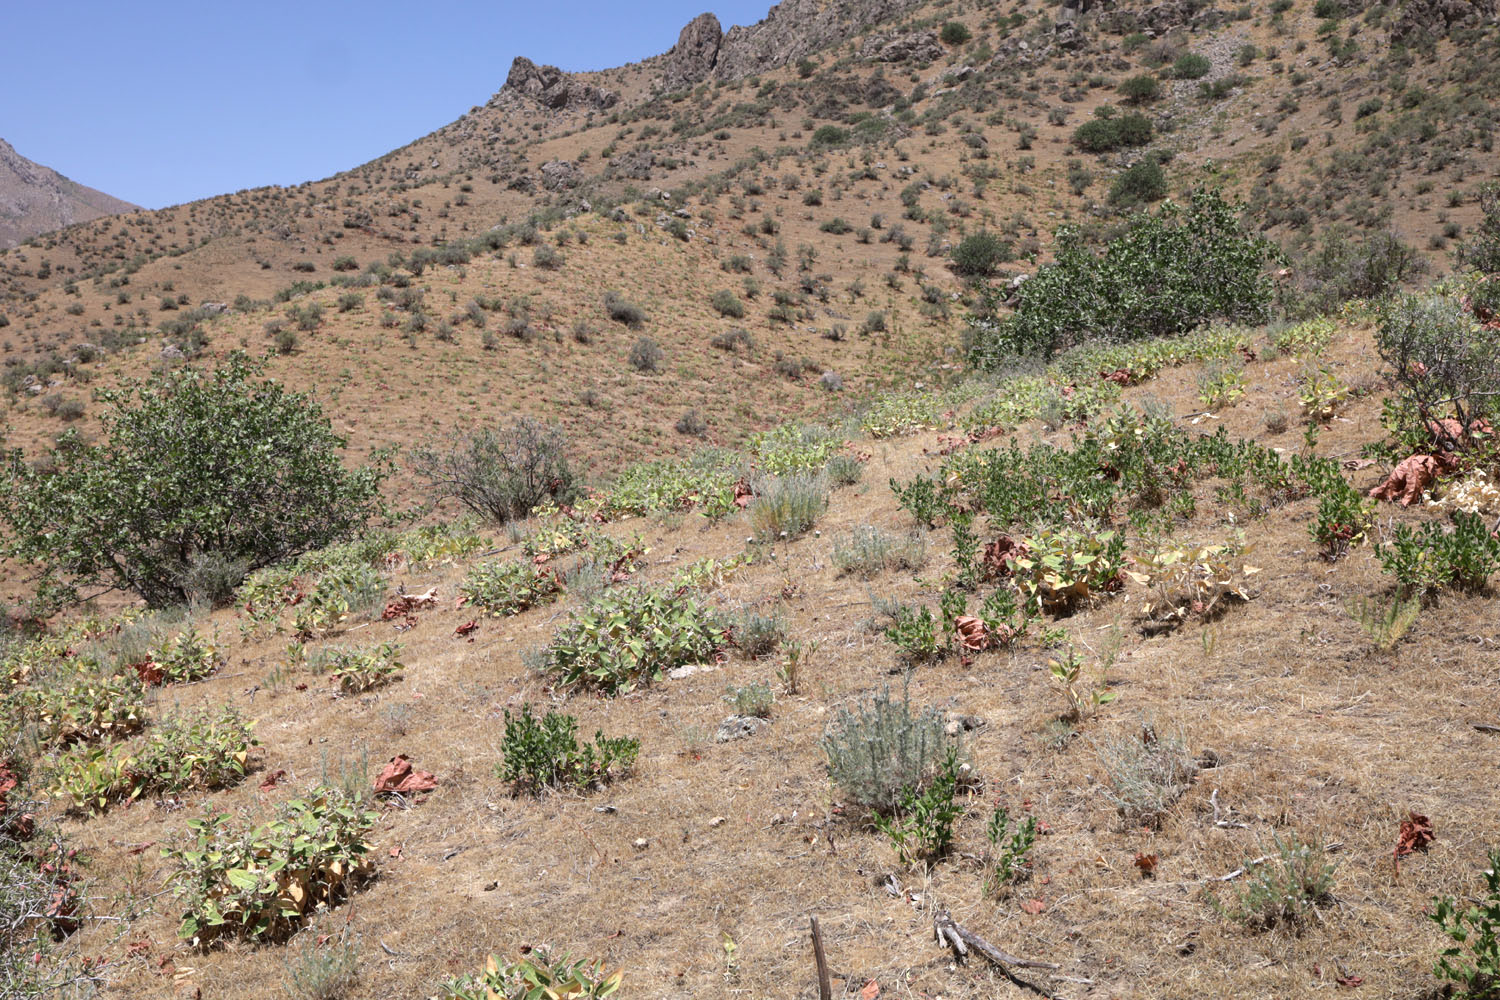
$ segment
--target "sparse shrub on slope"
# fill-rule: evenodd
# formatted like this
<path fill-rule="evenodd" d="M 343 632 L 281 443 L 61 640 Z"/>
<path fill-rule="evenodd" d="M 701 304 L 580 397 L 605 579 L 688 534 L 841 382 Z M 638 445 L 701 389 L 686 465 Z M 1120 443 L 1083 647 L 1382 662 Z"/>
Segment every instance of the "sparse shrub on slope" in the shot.
<path fill-rule="evenodd" d="M 953 269 L 960 275 L 971 277 L 986 277 L 992 275 L 997 267 L 1011 255 L 1011 245 L 1001 237 L 985 230 L 965 237 L 950 253 Z"/>
<path fill-rule="evenodd" d="M 1430 917 L 1453 943 L 1444 950 L 1434 968 L 1434 975 L 1457 984 L 1465 991 L 1464 995 L 1475 1000 L 1493 1000 L 1500 995 L 1500 850 L 1490 850 L 1488 857 L 1488 867 L 1481 872 L 1486 887 L 1483 897 L 1458 898 L 1447 896 L 1434 898 Z"/>
<path fill-rule="evenodd" d="M 109 584 L 134 592 L 154 607 L 183 602 L 189 597 L 187 579 L 196 561 L 207 554 L 235 562 L 245 573 L 333 541 L 360 528 L 377 509 L 379 485 L 389 472 L 383 463 L 347 470 L 337 456 L 344 444 L 312 399 L 269 381 L 254 381 L 261 368 L 237 354 L 212 372 L 181 368 L 101 395 L 110 409 L 102 416 L 108 441 L 97 446 L 66 436 L 45 470 L 28 463 L 19 450 L 11 451 L 0 485 L 0 518 L 8 529 L 7 552 L 41 567 L 55 593 L 71 595 L 79 585 Z"/>
<path fill-rule="evenodd" d="M 1500 331 L 1480 322 L 1456 296 L 1436 293 L 1394 299 L 1382 312 L 1376 334 L 1377 349 L 1399 387 L 1401 412 L 1396 413 L 1398 421 L 1418 438 L 1432 434 L 1451 447 L 1464 443 L 1477 428 L 1475 422 L 1496 412 L 1496 398 L 1500 393 Z"/>
<path fill-rule="evenodd" d="M 453 435 L 446 450 L 428 447 L 414 449 L 410 455 L 414 470 L 428 481 L 438 497 L 453 497 L 479 515 L 501 522 L 525 518 L 534 507 L 548 500 L 566 505 L 575 498 L 580 488 L 568 461 L 566 437 L 559 425 L 545 425 L 529 417 L 518 417 L 504 430 L 486 429 Z"/>
<path fill-rule="evenodd" d="M 1112 184 L 1108 198 L 1110 205 L 1125 208 L 1158 201 L 1166 197 L 1167 183 L 1165 174 L 1156 159 L 1148 156 L 1121 173 Z"/>
<path fill-rule="evenodd" d="M 634 738 L 607 738 L 598 730 L 592 744 L 578 742 L 576 717 L 551 711 L 539 719 L 534 716 L 528 702 L 515 717 L 505 709 L 505 732 L 502 745 L 503 760 L 495 770 L 501 779 L 512 783 L 516 789 L 539 795 L 552 788 L 568 787 L 580 792 L 609 781 L 615 767 L 628 771 L 639 753 L 640 741 Z"/>
<path fill-rule="evenodd" d="M 1461 263 L 1484 274 L 1500 274 L 1500 183 L 1490 183 L 1484 187 L 1479 196 L 1480 205 L 1483 214 L 1480 222 L 1470 237 L 1457 249 Z"/>
<path fill-rule="evenodd" d="M 313 789 L 306 797 L 287 801 L 269 823 L 251 828 L 234 823 L 226 813 L 189 821 L 190 841 L 184 848 L 163 848 L 161 857 L 172 866 L 171 884 L 184 909 L 178 935 L 198 947 L 208 947 L 220 939 L 281 940 L 291 935 L 318 908 L 335 904 L 374 873 L 366 837 L 378 816 L 359 799 L 341 789 L 325 786 Z"/>
<path fill-rule="evenodd" d="M 588 607 L 571 613 L 570 621 L 558 629 L 551 644 L 544 652 L 545 669 L 563 685 L 592 687 L 612 696 L 664 678 L 668 670 L 708 658 L 723 644 L 725 623 L 693 598 L 639 588 L 629 588 L 607 593 Z"/>
<path fill-rule="evenodd" d="M 998 302 L 1009 290 L 991 289 L 969 323 L 969 361 L 978 368 L 995 368 L 1016 355 L 1040 354 L 1046 356 L 1091 339 L 1126 340 L 1180 334 L 1214 317 L 1246 322 L 1263 319 L 1273 296 L 1266 265 L 1276 252 L 1271 243 L 1244 230 L 1233 207 L 1216 192 L 1199 190 L 1186 206 L 1168 202 L 1157 215 L 1141 216 L 1128 231 L 1097 253 L 1084 245 L 1078 232 L 1070 227 L 1058 231 L 1055 263 L 1044 267 L 1019 288 L 1015 313 L 997 320 Z"/>
<path fill-rule="evenodd" d="M 919 794 L 940 774 L 953 742 L 945 735 L 943 714 L 934 708 L 915 710 L 907 696 L 898 702 L 886 690 L 852 710 L 842 707 L 822 740 L 830 778 L 852 805 L 885 817 L 896 813 L 904 794 L 913 791 Z"/>

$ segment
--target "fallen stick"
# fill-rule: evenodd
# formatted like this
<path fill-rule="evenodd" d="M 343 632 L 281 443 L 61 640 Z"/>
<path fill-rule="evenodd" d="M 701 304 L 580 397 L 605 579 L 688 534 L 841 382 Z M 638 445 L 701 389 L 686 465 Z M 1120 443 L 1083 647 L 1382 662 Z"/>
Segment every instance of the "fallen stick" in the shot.
<path fill-rule="evenodd" d="M 934 916 L 934 934 L 938 942 L 950 946 L 960 959 L 965 958 L 970 948 L 977 952 L 1004 971 L 1008 966 L 1057 970 L 1060 964 L 1025 959 L 1000 950 L 981 937 L 954 921 L 945 907 L 939 907 Z"/>
<path fill-rule="evenodd" d="M 811 934 L 818 979 L 819 1000 L 831 1000 L 831 980 L 823 945 L 820 927 L 816 916 L 810 916 Z"/>

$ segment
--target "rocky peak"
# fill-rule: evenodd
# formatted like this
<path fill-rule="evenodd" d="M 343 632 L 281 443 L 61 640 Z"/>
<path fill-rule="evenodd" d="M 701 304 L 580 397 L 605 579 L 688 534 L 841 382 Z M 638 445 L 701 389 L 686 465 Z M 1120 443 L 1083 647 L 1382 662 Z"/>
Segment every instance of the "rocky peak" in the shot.
<path fill-rule="evenodd" d="M 719 49 L 714 73 L 718 78 L 732 80 L 782 66 L 827 47 L 847 40 L 865 29 L 917 6 L 920 0 L 785 0 L 771 8 L 766 18 L 754 25 L 732 27 L 724 37 Z"/>
<path fill-rule="evenodd" d="M 585 82 L 555 66 L 539 65 L 524 57 L 515 57 L 500 96 L 511 95 L 535 101 L 544 107 L 555 110 L 605 110 L 618 102 L 618 95 Z"/>
<path fill-rule="evenodd" d="M 674 91 L 693 86 L 711 76 L 717 63 L 723 36 L 720 23 L 713 13 L 704 13 L 695 18 L 682 29 L 677 44 L 664 56 L 663 83 L 666 90 Z"/>

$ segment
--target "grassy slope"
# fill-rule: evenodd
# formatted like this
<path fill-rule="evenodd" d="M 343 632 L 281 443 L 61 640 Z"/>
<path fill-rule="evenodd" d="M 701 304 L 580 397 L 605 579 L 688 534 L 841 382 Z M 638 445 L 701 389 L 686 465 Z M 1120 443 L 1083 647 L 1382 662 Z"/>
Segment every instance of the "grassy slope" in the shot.
<path fill-rule="evenodd" d="M 929 563 L 919 574 L 840 579 L 829 563 L 833 537 L 859 524 L 909 530 L 884 481 L 935 466 L 936 434 L 859 444 L 873 454 L 861 485 L 838 492 L 817 536 L 783 545 L 710 596 L 715 605 L 785 613 L 794 637 L 821 643 L 799 696 L 779 695 L 769 730 L 745 742 L 714 744 L 725 685 L 774 680 L 774 662 L 739 659 L 611 701 L 570 697 L 581 731 L 641 736 L 643 757 L 631 777 L 587 798 L 513 799 L 495 776 L 504 708 L 548 699 L 544 682 L 521 666 L 521 651 L 545 642 L 570 603 L 485 622 L 470 643 L 452 632 L 470 613 L 445 608 L 465 567 L 400 576 L 408 592 L 436 585 L 446 605 L 403 636 L 406 679 L 372 696 L 332 698 L 326 678 L 293 675 L 270 687 L 266 676 L 284 656 L 285 639 L 238 645 L 232 612 L 211 619 L 230 644 L 230 662 L 219 677 L 163 692 L 160 706 L 233 703 L 259 719 L 262 773 L 285 769 L 293 791 L 337 763 L 406 754 L 441 777 L 439 790 L 409 810 L 389 809 L 373 834 L 379 879 L 336 912 L 362 940 L 364 976 L 351 997 L 423 996 L 440 976 L 479 967 L 483 956 L 545 941 L 624 967 L 631 996 L 812 996 L 806 915 L 820 915 L 832 966 L 855 990 L 873 977 L 887 996 L 1022 996 L 986 967 L 957 968 L 930 940 L 931 912 L 938 904 L 1009 951 L 1059 962 L 1063 996 L 1313 995 L 1347 972 L 1384 997 L 1422 994 L 1440 939 L 1421 914 L 1431 895 L 1469 884 L 1500 820 L 1493 738 L 1469 724 L 1500 718 L 1500 703 L 1479 650 L 1496 641 L 1489 599 L 1446 595 L 1392 655 L 1373 655 L 1343 604 L 1388 588 L 1367 546 L 1330 566 L 1306 534 L 1314 499 L 1236 524 L 1200 483 L 1198 513 L 1175 536 L 1212 543 L 1241 528 L 1259 566 L 1254 599 L 1215 622 L 1148 639 L 1140 629 L 1140 586 L 1057 623 L 1082 649 L 1099 650 L 1117 628 L 1124 641 L 1109 679 L 1119 698 L 1058 746 L 1054 721 L 1064 707 L 1034 636 L 1013 650 L 921 667 L 910 677 L 913 700 L 985 719 L 970 745 L 982 785 L 959 828 L 958 854 L 928 874 L 901 870 L 885 840 L 839 816 L 816 745 L 833 709 L 900 680 L 894 647 L 866 627 L 872 594 L 926 602 L 951 564 L 946 530 L 929 533 Z M 139 907 L 123 938 L 107 925 L 81 935 L 80 950 L 119 961 L 111 996 L 172 996 L 174 983 L 153 970 L 164 955 L 208 996 L 277 997 L 284 949 L 232 947 L 203 956 L 183 952 L 171 941 L 175 917 L 153 849 L 133 857 L 132 845 L 172 842 L 198 808 L 259 810 L 290 792 L 258 793 L 255 775 L 239 789 L 68 823 L 69 834 L 94 857 L 95 891 L 113 913 L 134 897 Z M 1336 847 L 1335 901 L 1302 933 L 1255 933 L 1216 917 L 1201 890 L 1290 832 Z M 1128 827 L 1108 802 L 1095 739 L 1128 738 L 1146 721 L 1222 759 L 1201 774 L 1158 832 Z M 972 855 L 983 851 L 982 816 L 996 801 L 1045 822 L 1033 877 L 998 899 L 984 898 Z M 748 529 L 742 516 L 713 524 L 692 516 L 627 522 L 652 544 L 640 579 L 660 582 L 694 559 L 740 552 Z M 1266 411 L 1295 412 L 1296 358 L 1247 365 L 1248 395 L 1203 425 L 1263 437 Z M 1352 402 L 1321 436 L 1320 454 L 1347 456 L 1378 433 L 1379 394 Z M 1125 393 L 1166 403 L 1186 421 L 1200 412 L 1191 365 Z M 1439 839 L 1431 852 L 1392 867 L 1397 822 L 1409 808 L 1433 816 Z M 1367 371 L 1368 330 L 1344 327 L 1326 359 L 1345 379 Z M 327 640 L 365 643 L 398 637 L 378 621 Z M 1161 859 L 1155 880 L 1143 880 L 1131 861 L 1138 851 Z M 1019 429 L 1019 439 L 1065 442 L 1069 430 Z M 726 979 L 723 935 L 737 942 L 737 975 Z M 893 899 L 878 884 L 894 871 L 908 895 Z M 124 941 L 150 941 L 149 953 L 124 960 Z M 1297 425 L 1267 443 L 1296 450 Z M 1378 468 L 1355 472 L 1357 484 L 1374 483 Z M 1034 898 L 1046 908 L 1032 916 L 1019 905 Z M 1230 827 L 1214 826 L 1213 798 Z"/>

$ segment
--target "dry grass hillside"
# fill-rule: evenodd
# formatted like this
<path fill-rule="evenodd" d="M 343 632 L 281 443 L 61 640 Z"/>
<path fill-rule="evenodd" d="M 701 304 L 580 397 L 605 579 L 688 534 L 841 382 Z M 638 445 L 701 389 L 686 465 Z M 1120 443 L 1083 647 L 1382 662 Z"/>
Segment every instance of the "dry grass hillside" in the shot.
<path fill-rule="evenodd" d="M 640 997 L 820 997 L 810 918 L 819 920 L 829 996 L 916 998 L 1234 996 L 1494 997 L 1483 928 L 1500 929 L 1498 758 L 1494 413 L 1499 300 L 1500 272 L 1500 208 L 1480 193 L 1496 173 L 1493 3 L 872 3 L 781 7 L 837 41 L 787 48 L 784 20 L 737 37 L 695 20 L 672 53 L 618 69 L 569 76 L 519 60 L 496 98 L 407 147 L 336 177 L 74 225 L 0 254 L 0 338 L 7 445 L 0 511 L 37 558 L 4 564 L 10 625 L 0 645 L 0 994 L 45 997 L 52 979 L 99 997 L 510 999 L 548 975 L 555 995 Z M 138 556 L 192 566 L 183 607 L 134 582 L 37 622 L 38 570 L 113 580 L 85 551 L 120 525 L 57 494 L 16 528 L 27 494 L 74 472 L 80 454 L 106 466 L 110 388 L 224 365 L 237 350 L 265 356 L 265 374 L 319 402 L 351 466 L 396 451 L 382 497 L 399 513 L 285 558 L 218 564 L 170 538 Z M 560 507 L 530 501 L 571 491 L 550 465 L 516 518 L 483 521 L 431 488 L 421 449 L 525 415 L 551 425 L 584 488 Z M 786 64 L 736 79 L 732 37 L 782 46 Z M 107 499 L 143 505 L 164 489 L 147 454 Z M 1009 954 L 997 964 L 933 938 L 945 926 Z M 1478 942 L 1435 972 L 1461 911 Z M 153 448 L 190 455 L 200 445 L 165 427 Z M 1239 200 L 1220 214 L 1193 190 L 1207 184 Z"/>

